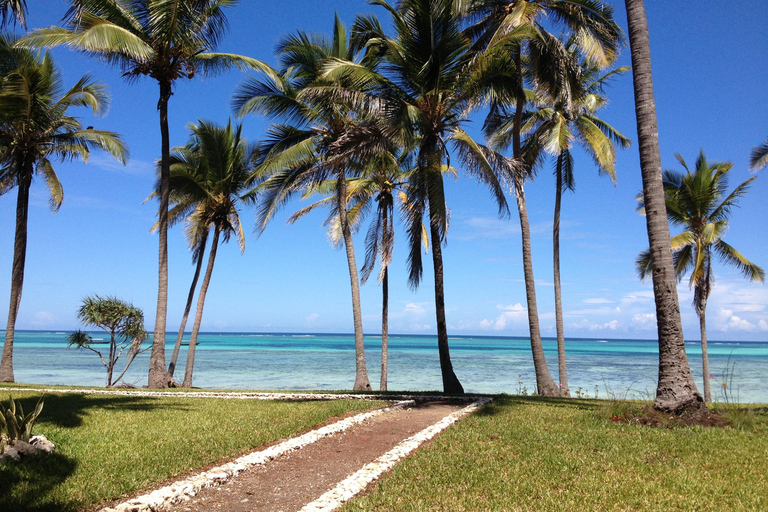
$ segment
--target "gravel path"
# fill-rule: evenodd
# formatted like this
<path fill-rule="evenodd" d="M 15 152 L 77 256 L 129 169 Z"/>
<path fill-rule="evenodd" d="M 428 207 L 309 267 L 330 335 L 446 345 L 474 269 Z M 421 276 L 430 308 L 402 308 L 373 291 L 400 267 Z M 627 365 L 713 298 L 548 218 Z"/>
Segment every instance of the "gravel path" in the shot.
<path fill-rule="evenodd" d="M 443 397 L 301 393 L 225 393 L 200 391 L 186 393 L 140 390 L 34 389 L 14 388 L 20 390 L 64 393 L 131 395 L 158 397 L 212 397 L 228 399 L 311 400 L 358 399 L 399 401 L 394 405 L 358 414 L 282 442 L 264 450 L 250 453 L 234 461 L 152 491 L 136 498 L 104 508 L 100 512 L 146 512 L 159 511 L 196 512 L 213 511 L 330 512 L 357 495 L 403 458 L 449 426 L 488 402 L 489 398 L 447 399 Z"/>

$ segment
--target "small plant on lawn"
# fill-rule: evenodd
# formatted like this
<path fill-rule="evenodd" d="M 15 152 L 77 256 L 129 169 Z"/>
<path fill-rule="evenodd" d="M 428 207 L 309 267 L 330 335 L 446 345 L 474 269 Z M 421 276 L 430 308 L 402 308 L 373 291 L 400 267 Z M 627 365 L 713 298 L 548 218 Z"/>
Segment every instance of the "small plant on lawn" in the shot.
<path fill-rule="evenodd" d="M 98 355 L 107 370 L 107 388 L 111 386 L 122 378 L 137 355 L 150 347 L 140 349 L 147 335 L 143 325 L 144 318 L 142 310 L 130 304 L 115 297 L 103 297 L 96 296 L 84 298 L 82 305 L 78 311 L 77 316 L 84 324 L 98 327 L 110 334 L 109 353 L 105 360 L 103 353 L 92 346 L 96 341 L 85 332 L 77 330 L 68 337 L 69 345 L 90 350 Z M 121 374 L 113 381 L 113 371 L 117 361 L 126 349 L 128 349 L 128 360 Z"/>
<path fill-rule="evenodd" d="M 9 406 L 0 403 L 0 440 L 0 448 L 4 448 L 4 444 L 10 444 L 14 441 L 19 440 L 29 444 L 32 433 L 32 428 L 35 421 L 42 411 L 43 407 L 43 396 L 39 399 L 33 411 L 25 415 L 23 408 L 20 402 L 14 402 L 13 398 L 9 394 Z"/>

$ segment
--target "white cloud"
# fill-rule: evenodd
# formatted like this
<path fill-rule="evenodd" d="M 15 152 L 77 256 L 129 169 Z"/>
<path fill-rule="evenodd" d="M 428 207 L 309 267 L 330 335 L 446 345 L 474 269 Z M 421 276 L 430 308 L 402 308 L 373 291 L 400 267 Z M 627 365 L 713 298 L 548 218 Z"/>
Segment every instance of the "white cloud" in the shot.
<path fill-rule="evenodd" d="M 588 299 L 584 299 L 583 303 L 588 304 L 610 304 L 614 302 L 610 300 L 603 298 L 592 298 Z"/>
<path fill-rule="evenodd" d="M 494 320 L 485 319 L 480 322 L 480 328 L 484 329 L 503 330 L 516 323 L 527 321 L 527 309 L 519 303 L 512 305 L 497 305 L 497 308 L 503 312 Z"/>
<path fill-rule="evenodd" d="M 408 303 L 405 307 L 405 313 L 416 315 L 424 315 L 426 312 L 425 308 L 420 305 L 413 303 Z"/>
<path fill-rule="evenodd" d="M 34 318 L 31 322 L 32 325 L 36 327 L 50 326 L 56 322 L 56 318 L 54 314 L 49 312 L 42 311 L 35 313 Z"/>
<path fill-rule="evenodd" d="M 568 328 L 576 330 L 601 331 L 610 330 L 614 331 L 618 329 L 620 324 L 618 320 L 615 319 L 601 324 L 597 323 L 592 323 L 585 319 L 582 320 L 582 321 L 570 324 Z"/>
<path fill-rule="evenodd" d="M 768 331 L 768 321 L 767 323 L 765 319 L 760 319 L 758 324 L 758 328 L 762 331 Z"/>
<path fill-rule="evenodd" d="M 414 323 L 409 326 L 409 329 L 413 331 L 427 331 L 431 330 L 432 326 L 430 324 L 426 324 Z"/>
<path fill-rule="evenodd" d="M 719 325 L 715 328 L 721 331 L 726 332 L 731 330 L 751 332 L 756 330 L 756 326 L 752 323 L 745 319 L 735 315 L 733 311 L 729 309 L 721 308 L 718 312 Z"/>
<path fill-rule="evenodd" d="M 304 318 L 304 326 L 307 327 L 312 327 L 316 325 L 318 320 L 321 316 L 317 313 L 312 313 Z"/>
<path fill-rule="evenodd" d="M 632 316 L 631 322 L 630 324 L 633 329 L 642 330 L 648 330 L 652 329 L 656 327 L 656 315 L 653 313 L 639 313 Z"/>

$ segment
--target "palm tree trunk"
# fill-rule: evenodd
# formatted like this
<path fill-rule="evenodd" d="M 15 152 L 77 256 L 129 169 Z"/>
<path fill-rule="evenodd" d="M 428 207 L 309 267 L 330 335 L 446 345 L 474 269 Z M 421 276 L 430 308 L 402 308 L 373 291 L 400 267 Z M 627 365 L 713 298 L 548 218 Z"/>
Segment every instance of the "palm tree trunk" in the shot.
<path fill-rule="evenodd" d="M 632 63 L 640 159 L 647 227 L 652 266 L 652 277 L 657 319 L 659 346 L 659 374 L 654 408 L 665 411 L 678 411 L 691 406 L 698 407 L 703 403 L 692 377 L 685 350 L 676 284 L 676 279 L 671 252 L 669 228 L 667 220 L 662 181 L 657 125 L 651 68 L 651 56 L 646 15 L 643 0 L 625 0 L 626 4 Z"/>
<path fill-rule="evenodd" d="M 371 386 L 368 378 L 366 366 L 363 330 L 359 286 L 359 280 L 355 257 L 352 237 L 347 218 L 347 184 L 345 176 L 342 171 L 338 177 L 337 190 L 337 197 L 340 222 L 347 258 L 352 297 L 353 317 L 355 340 L 356 372 L 353 390 L 371 390 Z"/>
<path fill-rule="evenodd" d="M 704 399 L 706 403 L 711 403 L 712 399 L 710 381 L 710 371 L 708 355 L 706 320 L 706 300 L 705 298 L 700 306 L 700 312 L 699 316 L 700 324 L 701 346 L 702 352 L 703 376 L 703 383 Z"/>
<path fill-rule="evenodd" d="M 11 286 L 10 303 L 9 312 L 2 355 L 0 362 L 0 382 L 14 382 L 14 376 L 12 359 L 16 320 L 18 315 L 23 285 L 27 240 L 29 195 L 33 170 L 31 165 L 26 165 L 22 175 L 19 180 L 16 213 L 16 221 Z"/>
<path fill-rule="evenodd" d="M 537 384 L 537 394 L 544 396 L 559 396 L 559 391 L 548 369 L 543 349 L 540 332 L 532 262 L 530 232 L 524 189 L 525 173 L 521 172 L 514 179 L 514 191 L 520 219 L 522 241 L 524 276 L 531 345 Z M 518 70 L 518 81 L 519 91 L 514 120 L 512 137 L 513 147 L 513 157 L 518 164 L 523 165 L 521 135 L 523 112 L 525 105 L 524 86 L 523 82 L 521 50 L 517 47 L 514 57 L 515 63 Z"/>
<path fill-rule="evenodd" d="M 167 238 L 168 210 L 169 199 L 170 163 L 169 157 L 170 147 L 168 121 L 168 103 L 171 93 L 171 84 L 160 80 L 160 99 L 158 105 L 160 113 L 161 146 L 160 185 L 159 197 L 160 201 L 158 220 L 159 246 L 158 296 L 149 370 L 148 383 L 148 388 L 164 388 L 169 386 L 169 380 L 165 363 L 165 335 L 167 311 L 168 287 L 168 261 Z"/>
<path fill-rule="evenodd" d="M 196 287 L 201 271 L 204 253 L 207 243 L 207 232 L 205 232 L 201 241 L 200 251 L 197 258 L 196 268 L 190 288 L 179 330 L 168 369 L 169 380 L 173 379 L 178 356 L 183 338 L 184 331 L 193 300 Z"/>
<path fill-rule="evenodd" d="M 568 383 L 562 308 L 560 265 L 560 243 L 559 239 L 560 231 L 560 222 L 561 202 L 563 186 L 562 161 L 563 157 L 562 152 L 558 157 L 558 162 L 556 174 L 556 191 L 555 206 L 553 228 L 553 262 L 555 305 L 558 358 L 559 382 L 560 391 L 563 396 L 570 396 Z"/>
<path fill-rule="evenodd" d="M 380 391 L 387 391 L 388 352 L 388 266 L 385 266 L 384 270 L 384 274 L 382 282 L 382 338 L 381 361 Z"/>
<path fill-rule="evenodd" d="M 537 385 L 537 393 L 542 396 L 559 396 L 559 391 L 549 371 L 543 349 L 540 332 L 533 269 L 532 264 L 530 232 L 524 189 L 523 178 L 515 179 L 514 187 L 516 200 L 520 219 L 522 242 L 524 278 L 525 284 L 531 346 Z"/>
<path fill-rule="evenodd" d="M 206 270 L 199 294 L 195 318 L 189 344 L 185 369 L 185 374 L 182 386 L 187 388 L 192 387 L 193 371 L 197 339 L 202 319 L 205 299 L 214 266 L 217 250 L 220 232 L 218 225 L 215 229 Z"/>
<path fill-rule="evenodd" d="M 445 309 L 443 269 L 443 263 L 441 249 L 441 238 L 437 228 L 437 220 L 433 220 L 433 210 L 430 206 L 430 229 L 433 263 L 437 330 L 439 355 L 444 393 L 449 394 L 464 394 L 464 389 L 453 370 L 449 350 Z"/>

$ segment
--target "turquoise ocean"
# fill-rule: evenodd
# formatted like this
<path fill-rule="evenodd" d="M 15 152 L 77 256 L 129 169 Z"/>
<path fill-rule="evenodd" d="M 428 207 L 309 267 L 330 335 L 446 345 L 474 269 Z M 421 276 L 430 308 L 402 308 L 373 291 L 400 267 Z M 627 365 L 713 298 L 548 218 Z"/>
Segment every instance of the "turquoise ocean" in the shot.
<path fill-rule="evenodd" d="M 202 388 L 268 390 L 342 390 L 352 388 L 355 370 L 354 337 L 350 334 L 226 333 L 200 333 L 196 355 L 194 386 Z M 595 338 L 566 340 L 570 389 L 590 397 L 623 396 L 645 398 L 654 396 L 658 369 L 657 341 Z M 456 336 L 449 339 L 454 370 L 468 393 L 533 393 L 535 385 L 529 338 L 519 337 Z M 105 386 L 106 372 L 97 355 L 87 350 L 68 349 L 65 332 L 17 331 L 14 352 L 14 369 L 17 382 L 40 384 Z M 722 383 L 727 385 L 728 399 L 746 403 L 768 403 L 768 342 L 740 342 L 710 341 L 709 348 L 713 397 L 724 402 Z M 389 390 L 440 391 L 441 383 L 436 336 L 390 335 L 389 340 Z M 366 355 L 369 378 L 374 389 L 379 388 L 381 336 L 368 335 L 366 339 Z M 146 385 L 149 355 L 148 351 L 136 357 L 124 380 L 135 385 Z M 701 391 L 701 348 L 699 342 L 687 342 L 686 347 L 693 374 Z M 544 345 L 550 370 L 557 380 L 556 340 L 544 339 Z M 179 358 L 176 380 L 183 380 L 186 349 L 184 345 Z M 176 333 L 167 333 L 166 358 L 170 358 Z M 107 341 L 108 335 L 95 331 L 91 336 Z M 117 364 L 116 376 L 123 370 L 124 356 Z M 108 345 L 94 345 L 106 349 Z"/>

